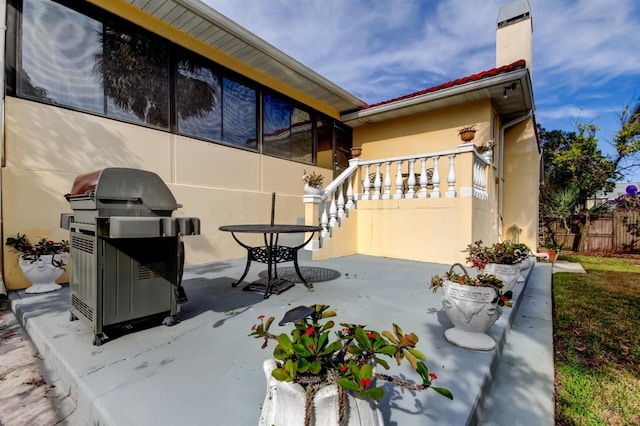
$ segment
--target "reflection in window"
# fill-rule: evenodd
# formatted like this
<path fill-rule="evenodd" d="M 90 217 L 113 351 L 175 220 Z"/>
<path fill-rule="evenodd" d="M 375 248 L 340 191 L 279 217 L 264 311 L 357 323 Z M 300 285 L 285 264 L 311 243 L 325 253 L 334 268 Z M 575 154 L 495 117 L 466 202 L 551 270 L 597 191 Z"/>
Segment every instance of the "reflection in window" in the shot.
<path fill-rule="evenodd" d="M 223 83 L 223 131 L 222 138 L 223 142 L 242 147 L 257 150 L 257 139 L 256 118 L 257 114 L 256 105 L 256 90 L 229 79 L 224 78 Z"/>
<path fill-rule="evenodd" d="M 263 104 L 264 112 L 263 131 L 264 153 L 280 157 L 308 163 L 312 162 L 313 137 L 311 120 L 308 112 L 293 106 L 285 101 L 265 93 Z"/>
<path fill-rule="evenodd" d="M 101 42 L 102 24 L 85 16 L 53 2 L 40 0 L 25 0 L 23 4 L 23 15 L 21 39 L 21 69 L 18 75 L 18 94 L 35 99 L 69 106 L 84 110 L 102 113 L 104 109 L 104 98 L 100 77 L 93 72 L 95 56 L 101 52 Z"/>
<path fill-rule="evenodd" d="M 222 141 L 222 128 L 221 124 L 222 110 L 220 100 L 221 90 L 219 77 L 205 64 L 195 56 L 182 55 L 177 64 L 176 97 L 178 120 L 178 131 L 183 134 L 214 141 Z"/>
<path fill-rule="evenodd" d="M 325 118 L 318 119 L 316 124 L 317 146 L 317 153 L 316 164 L 321 167 L 332 169 L 334 161 L 333 156 L 333 120 Z"/>
<path fill-rule="evenodd" d="M 107 27 L 102 38 L 104 53 L 97 55 L 95 69 L 102 77 L 108 98 L 107 115 L 148 124 L 168 129 L 169 109 L 169 98 L 168 57 L 166 44 L 151 39 L 138 34 L 132 33 L 118 29 Z"/>

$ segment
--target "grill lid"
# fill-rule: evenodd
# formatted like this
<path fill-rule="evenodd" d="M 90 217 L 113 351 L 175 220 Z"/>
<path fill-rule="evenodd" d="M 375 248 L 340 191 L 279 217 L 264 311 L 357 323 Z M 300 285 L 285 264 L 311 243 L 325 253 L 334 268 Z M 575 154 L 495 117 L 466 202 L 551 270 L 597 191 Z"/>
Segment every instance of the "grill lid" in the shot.
<path fill-rule="evenodd" d="M 64 196 L 70 202 L 73 209 L 97 209 L 100 216 L 120 215 L 139 216 L 170 216 L 173 211 L 177 209 L 178 205 L 170 190 L 158 175 L 152 172 L 129 168 L 107 168 L 77 176 L 75 179 L 70 193 Z"/>

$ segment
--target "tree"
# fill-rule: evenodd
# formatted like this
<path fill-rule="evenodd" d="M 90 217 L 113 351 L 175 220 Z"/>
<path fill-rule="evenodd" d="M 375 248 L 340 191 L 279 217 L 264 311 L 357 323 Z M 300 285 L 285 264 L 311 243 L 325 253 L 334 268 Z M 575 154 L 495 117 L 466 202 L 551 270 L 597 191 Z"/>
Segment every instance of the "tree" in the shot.
<path fill-rule="evenodd" d="M 598 148 L 597 127 L 593 124 L 576 123 L 576 132 L 569 132 L 557 130 L 547 131 L 538 125 L 538 133 L 543 145 L 543 153 L 545 184 L 541 192 L 541 212 L 563 220 L 574 207 L 580 218 L 579 230 L 573 248 L 583 251 L 588 250 L 588 232 L 592 211 L 588 206 L 588 200 L 601 190 L 610 191 L 617 180 L 640 166 L 637 160 L 640 149 L 640 103 L 632 110 L 628 105 L 620 115 L 620 128 L 613 137 L 611 144 L 615 151 L 614 155 L 606 155 Z"/>

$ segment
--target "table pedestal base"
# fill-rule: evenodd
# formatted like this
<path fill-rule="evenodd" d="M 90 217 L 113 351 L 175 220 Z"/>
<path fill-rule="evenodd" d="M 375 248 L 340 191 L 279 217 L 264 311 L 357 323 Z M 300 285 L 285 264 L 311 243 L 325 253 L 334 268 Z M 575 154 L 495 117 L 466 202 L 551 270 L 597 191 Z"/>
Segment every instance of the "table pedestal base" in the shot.
<path fill-rule="evenodd" d="M 280 294 L 295 285 L 295 283 L 291 281 L 283 279 L 276 278 L 272 278 L 269 286 L 269 278 L 261 278 L 243 287 L 243 291 L 253 291 L 265 294 L 265 297 L 267 297 L 267 288 L 270 295 L 271 293 Z"/>

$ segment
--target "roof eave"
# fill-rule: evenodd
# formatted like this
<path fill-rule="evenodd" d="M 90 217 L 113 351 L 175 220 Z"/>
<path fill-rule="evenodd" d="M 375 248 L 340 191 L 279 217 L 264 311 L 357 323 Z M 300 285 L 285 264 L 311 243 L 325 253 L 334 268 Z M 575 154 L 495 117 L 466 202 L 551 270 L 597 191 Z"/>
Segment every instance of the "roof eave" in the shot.
<path fill-rule="evenodd" d="M 344 114 L 341 118 L 344 123 L 352 127 L 357 127 L 368 124 L 406 116 L 421 112 L 464 103 L 463 96 L 475 92 L 485 91 L 491 89 L 502 91 L 503 87 L 515 82 L 520 82 L 523 89 L 522 98 L 522 111 L 534 109 L 532 85 L 528 69 L 522 68 L 513 71 L 507 72 L 456 86 L 381 105 Z M 500 102 L 495 102 L 498 113 L 503 113 L 500 108 Z M 435 105 L 436 101 L 443 101 Z M 484 98 L 493 96 L 485 95 Z"/>
<path fill-rule="evenodd" d="M 199 0 L 173 0 L 177 3 L 199 15 L 213 18 L 217 25 L 218 25 L 235 37 L 242 40 L 256 49 L 262 52 L 269 57 L 298 73 L 341 98 L 352 105 L 350 109 L 364 107 L 366 103 L 352 94 L 288 55 L 227 17 L 206 4 Z"/>

